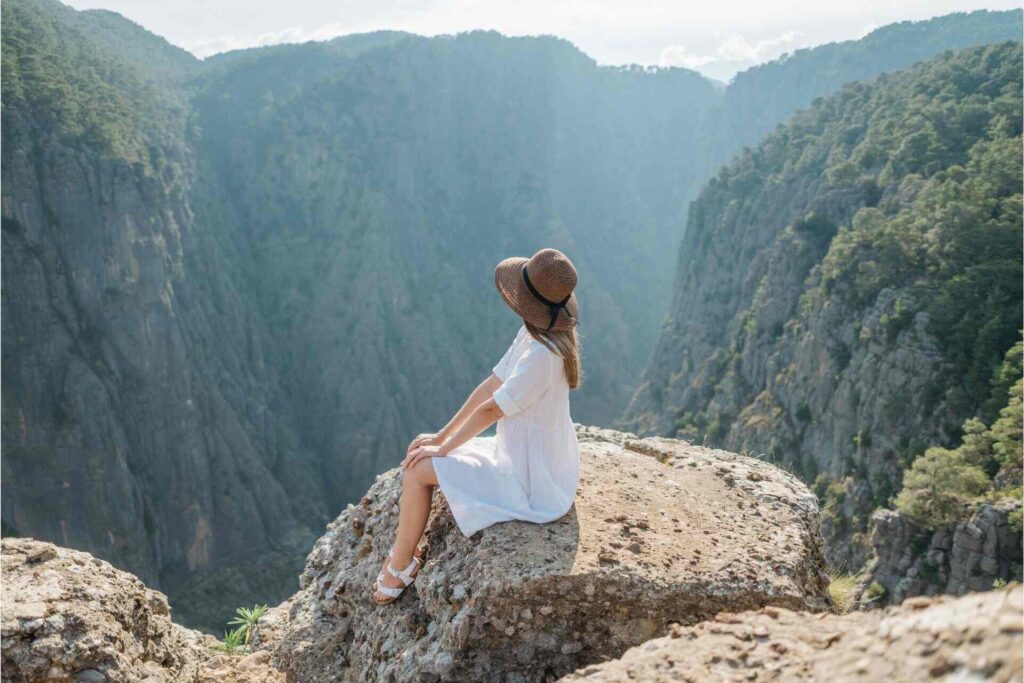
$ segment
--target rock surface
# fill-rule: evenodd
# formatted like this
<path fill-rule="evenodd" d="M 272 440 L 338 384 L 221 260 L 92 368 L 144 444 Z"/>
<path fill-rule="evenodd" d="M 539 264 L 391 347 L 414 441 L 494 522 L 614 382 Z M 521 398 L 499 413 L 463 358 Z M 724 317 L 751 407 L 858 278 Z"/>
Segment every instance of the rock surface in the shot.
<path fill-rule="evenodd" d="M 27 539 L 3 539 L 2 568 L 4 595 L 2 618 L 3 674 L 4 681 L 54 680 L 111 681 L 167 680 L 194 678 L 200 667 L 202 648 L 215 645 L 213 639 L 172 624 L 166 597 L 148 588 L 137 578 L 85 553 L 58 548 L 50 544 Z"/>
<path fill-rule="evenodd" d="M 896 603 L 913 596 L 946 594 L 961 595 L 971 591 L 990 590 L 997 580 L 1008 581 L 1020 578 L 1021 534 L 1010 527 L 1007 515 L 1021 507 L 1021 501 L 1007 499 L 993 505 L 985 504 L 965 521 L 930 532 L 919 527 L 899 512 L 879 509 L 874 515 L 871 542 L 874 551 L 872 564 L 869 568 L 870 581 L 884 587 L 886 600 Z"/>
<path fill-rule="evenodd" d="M 342 513 L 313 549 L 297 594 L 261 619 L 255 652 L 236 657 L 215 652 L 216 639 L 172 623 L 166 598 L 131 575 L 85 553 L 30 539 L 3 539 L 2 681 L 273 683 L 316 681 L 524 681 L 729 680 L 917 680 L 926 676 L 999 682 L 1021 680 L 1022 587 L 956 598 L 909 598 L 899 607 L 840 616 L 816 612 L 827 604 L 815 497 L 792 476 L 762 461 L 662 438 L 642 439 L 609 430 L 579 428 L 583 457 L 581 483 L 575 505 L 565 517 L 546 526 L 515 522 L 495 525 L 467 539 L 459 533 L 441 495 L 437 495 L 427 534 L 428 560 L 417 582 L 397 604 L 380 609 L 371 602 L 369 585 L 392 539 L 401 477 L 396 469 L 382 475 L 361 502 Z"/>
<path fill-rule="evenodd" d="M 285 683 L 286 677 L 284 673 L 274 667 L 272 663 L 272 654 L 266 650 L 259 650 L 250 654 L 239 656 L 224 654 L 218 655 L 208 660 L 200 672 L 199 683 Z"/>
<path fill-rule="evenodd" d="M 828 614 L 813 616 L 773 607 L 740 614 L 725 613 L 694 627 L 673 627 L 671 634 L 631 649 L 619 660 L 580 669 L 562 681 L 794 681 L 910 681 L 930 679 L 1007 682 L 1022 680 L 1022 616 L 1024 593 L 1019 585 L 1005 590 L 956 598 L 913 598 L 897 608 L 839 616 Z"/>
<path fill-rule="evenodd" d="M 79 683 L 160 683 L 166 681 L 186 681 L 198 683 L 284 683 L 284 675 L 271 666 L 268 652 L 257 652 L 245 657 L 214 655 L 215 638 L 172 623 L 166 596 L 145 586 L 140 579 L 86 553 L 66 549 L 31 539 L 2 539 L 2 577 L 4 593 L 2 615 L 2 681 L 11 683 L 27 681 L 75 681 Z"/>
<path fill-rule="evenodd" d="M 666 439 L 640 439 L 618 432 L 580 427 L 582 459 L 581 483 L 574 506 L 560 521 L 544 525 L 513 522 L 495 525 L 467 539 L 459 531 L 439 494 L 427 530 L 428 559 L 415 584 L 398 603 L 381 609 L 371 603 L 370 586 L 393 540 L 401 481 L 398 469 L 383 473 L 357 507 L 352 505 L 331 524 L 310 555 L 297 596 L 270 615 L 272 639 L 277 661 L 297 681 L 348 680 L 546 680 L 664 633 L 670 623 L 695 623 L 719 612 L 775 605 L 799 610 L 824 608 L 827 602 L 815 498 L 796 478 L 762 461 Z"/>

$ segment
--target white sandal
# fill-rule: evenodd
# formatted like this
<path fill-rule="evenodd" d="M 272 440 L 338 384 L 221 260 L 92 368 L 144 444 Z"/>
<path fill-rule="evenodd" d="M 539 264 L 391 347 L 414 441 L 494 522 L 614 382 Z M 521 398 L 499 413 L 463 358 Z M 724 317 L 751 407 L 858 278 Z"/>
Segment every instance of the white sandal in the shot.
<path fill-rule="evenodd" d="M 417 546 L 413 553 L 413 557 L 420 560 L 421 564 L 423 562 L 425 555 L 425 548 L 422 546 Z M 377 582 L 380 583 L 383 579 L 385 570 L 382 568 L 377 577 Z M 393 548 L 388 551 L 388 557 L 389 559 L 393 557 Z"/>
<path fill-rule="evenodd" d="M 419 558 L 414 555 L 410 563 L 405 569 L 400 571 L 395 569 L 389 562 L 386 566 L 386 571 L 395 577 L 401 580 L 404 585 L 399 587 L 391 587 L 383 585 L 383 573 L 380 574 L 375 582 L 374 588 L 375 592 L 388 596 L 386 600 L 378 599 L 375 594 L 372 599 L 379 605 L 384 605 L 389 604 L 399 598 L 407 587 L 411 585 L 415 580 L 418 573 L 421 562 Z"/>

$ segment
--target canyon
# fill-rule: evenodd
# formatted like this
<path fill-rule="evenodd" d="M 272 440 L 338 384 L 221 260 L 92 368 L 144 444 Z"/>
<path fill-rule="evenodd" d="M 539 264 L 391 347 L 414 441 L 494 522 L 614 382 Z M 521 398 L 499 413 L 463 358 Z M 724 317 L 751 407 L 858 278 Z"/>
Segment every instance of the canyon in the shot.
<path fill-rule="evenodd" d="M 111 11 L 75 11 L 53 0 L 10 0 L 3 4 L 2 222 L 3 354 L 2 535 L 37 538 L 94 554 L 167 594 L 182 624 L 214 630 L 239 603 L 279 602 L 294 593 L 305 557 L 328 522 L 396 461 L 413 434 L 438 428 L 493 364 L 520 323 L 505 311 L 491 286 L 492 268 L 501 258 L 551 245 L 570 253 L 580 273 L 585 384 L 572 403 L 577 421 L 611 426 L 622 416 L 643 433 L 674 434 L 680 406 L 672 392 L 657 406 L 648 399 L 653 386 L 677 376 L 678 338 L 658 328 L 666 312 L 678 322 L 677 300 L 693 295 L 676 261 L 714 224 L 687 210 L 690 200 L 710 217 L 717 190 L 701 191 L 722 164 L 817 98 L 947 51 L 1019 39 L 1020 12 L 977 12 L 884 27 L 862 39 L 803 51 L 743 73 L 725 89 L 686 69 L 606 68 L 557 38 L 511 38 L 485 31 L 429 39 L 392 31 L 234 52 L 201 61 Z M 767 429 L 752 448 L 783 441 L 795 461 L 822 459 L 821 470 L 843 486 L 869 488 L 850 514 L 825 520 L 830 544 L 840 549 L 851 535 L 834 523 L 855 517 L 858 531 L 899 476 L 888 447 L 905 433 L 873 431 L 875 447 L 857 447 L 862 478 L 844 484 L 852 429 L 864 431 L 860 414 L 805 400 L 821 414 L 811 456 L 789 430 Z M 760 220 L 757 240 L 771 242 L 822 183 L 811 179 Z M 939 391 L 958 379 L 932 380 L 942 361 L 930 345 L 906 347 L 906 370 Z M 825 247 L 802 236 L 797 261 L 779 260 L 785 306 L 802 288 L 792 283 Z M 921 417 L 921 438 L 950 446 L 973 404 L 960 402 L 935 424 Z M 845 185 L 833 194 L 839 222 L 867 200 L 871 188 Z M 851 348 L 852 367 L 870 370 L 889 357 L 889 347 Z M 751 240 L 722 271 L 737 273 L 757 244 Z M 767 368 L 768 336 L 750 349 L 751 362 Z M 858 334 L 859 308 L 839 323 L 846 338 Z M 731 311 L 746 295 L 718 292 Z M 843 381 L 851 389 L 871 380 L 850 372 Z M 787 315 L 780 311 L 760 329 L 773 330 Z M 990 93 L 982 109 L 1006 105 Z M 718 444 L 740 451 L 739 439 Z M 884 300 L 871 309 L 888 316 Z"/>

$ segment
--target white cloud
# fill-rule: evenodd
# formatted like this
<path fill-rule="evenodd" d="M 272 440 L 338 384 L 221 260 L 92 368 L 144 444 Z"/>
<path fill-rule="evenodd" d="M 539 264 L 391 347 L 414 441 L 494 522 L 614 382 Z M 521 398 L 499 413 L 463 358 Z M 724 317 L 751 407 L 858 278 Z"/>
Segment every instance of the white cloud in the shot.
<path fill-rule="evenodd" d="M 725 60 L 761 62 L 774 59 L 791 50 L 801 42 L 803 35 L 797 31 L 788 31 L 779 36 L 771 39 L 757 41 L 753 45 L 739 35 L 733 36 L 718 47 L 717 52 L 718 57 Z"/>
<path fill-rule="evenodd" d="M 248 40 L 239 38 L 233 35 L 224 36 L 212 39 L 200 40 L 187 43 L 181 46 L 198 57 L 203 58 L 231 50 L 255 47 L 263 47 L 280 44 L 327 40 L 353 32 L 340 24 L 328 24 L 311 31 L 296 27 L 262 34 L 253 39 Z"/>
<path fill-rule="evenodd" d="M 880 27 L 877 23 L 870 23 L 866 24 L 856 36 L 856 39 L 862 39 Z"/>
<path fill-rule="evenodd" d="M 665 67 L 682 67 L 695 69 L 716 59 L 714 56 L 690 54 L 684 45 L 674 45 L 666 48 L 662 51 L 659 60 L 659 65 Z"/>
<path fill-rule="evenodd" d="M 805 36 L 798 31 L 788 31 L 776 37 L 757 41 L 752 43 L 739 34 L 733 35 L 721 41 L 710 54 L 696 54 L 689 51 L 685 45 L 673 45 L 666 48 L 660 53 L 659 66 L 674 66 L 694 69 L 714 78 L 727 79 L 742 69 L 777 58 L 805 44 Z"/>

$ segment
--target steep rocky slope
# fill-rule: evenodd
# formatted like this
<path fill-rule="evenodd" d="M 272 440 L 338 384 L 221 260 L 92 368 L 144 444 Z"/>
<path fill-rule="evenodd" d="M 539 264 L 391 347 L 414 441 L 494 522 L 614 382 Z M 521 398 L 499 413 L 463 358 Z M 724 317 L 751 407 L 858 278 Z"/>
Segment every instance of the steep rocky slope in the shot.
<path fill-rule="evenodd" d="M 954 449 L 932 447 L 915 460 L 904 478 L 902 489 L 894 501 L 896 510 L 881 510 L 872 515 L 871 532 L 872 559 L 869 568 L 870 590 L 897 601 L 911 595 L 960 594 L 967 590 L 981 590 L 1012 580 L 1020 581 L 1022 572 L 1021 524 L 1022 516 L 1021 481 L 1024 428 L 1022 417 L 1024 343 L 1018 343 L 1009 352 L 994 381 L 992 407 L 983 407 L 981 413 L 990 414 L 1001 397 L 1007 401 L 994 420 L 971 419 L 965 423 L 962 443 Z"/>
<path fill-rule="evenodd" d="M 822 614 L 816 617 L 771 607 L 739 614 L 724 613 L 695 627 L 674 627 L 670 635 L 633 648 L 618 660 L 581 669 L 561 681 L 645 681 L 656 683 L 678 681 L 844 681 L 982 680 L 1000 683 L 1019 681 L 1024 673 L 1022 658 L 1024 619 L 1024 590 L 1018 585 L 1013 588 L 954 599 L 915 598 L 899 608 L 838 616 Z"/>
<path fill-rule="evenodd" d="M 3 440 L 3 533 L 34 536 L 93 551 L 172 594 L 193 622 L 219 623 L 227 603 L 285 597 L 303 556 L 327 517 L 317 470 L 296 437 L 290 408 L 265 362 L 263 326 L 223 263 L 228 257 L 194 224 L 189 195 L 192 157 L 184 141 L 186 105 L 178 95 L 153 83 L 156 76 L 128 64 L 76 24 L 88 17 L 55 4 L 17 1 L 3 4 Z M 162 52 L 151 50 L 155 66 L 181 56 L 166 43 Z M 245 573 L 229 572 L 244 562 Z"/>
<path fill-rule="evenodd" d="M 675 301 L 650 365 L 627 414 L 626 424 L 645 433 L 681 434 L 785 463 L 819 486 L 827 508 L 826 534 L 833 562 L 854 570 L 865 560 L 865 533 L 871 513 L 899 491 L 903 470 L 929 445 L 959 444 L 964 421 L 987 410 L 993 376 L 1008 349 L 1017 341 L 1021 309 L 1020 45 L 1008 43 L 944 56 L 871 83 L 852 85 L 800 115 L 722 170 L 693 205 L 681 250 Z"/>
<path fill-rule="evenodd" d="M 582 474 L 575 506 L 559 522 L 543 525 L 514 522 L 495 525 L 467 539 L 457 529 L 439 494 L 427 533 L 428 560 L 410 591 L 397 604 L 381 610 L 369 600 L 369 588 L 393 539 L 401 484 L 398 469 L 382 474 L 358 505 L 351 506 L 334 521 L 310 554 L 298 594 L 274 613 L 271 640 L 277 661 L 297 681 L 348 680 L 542 680 L 570 672 L 582 663 L 598 661 L 664 632 L 671 622 L 691 624 L 718 613 L 774 605 L 801 610 L 824 609 L 827 600 L 814 496 L 790 474 L 757 460 L 665 439 L 640 440 L 619 432 L 581 428 Z"/>
<path fill-rule="evenodd" d="M 720 97 L 709 82 L 686 70 L 602 69 L 565 41 L 509 39 L 478 31 L 450 40 L 429 40 L 396 32 L 353 37 L 327 43 L 246 51 L 212 59 L 195 82 L 192 126 L 201 178 L 195 200 L 197 222 L 214 232 L 222 225 L 235 226 L 227 241 L 254 245 L 240 268 L 276 343 L 274 365 L 299 412 L 302 432 L 318 453 L 346 453 L 322 462 L 336 502 L 356 498 L 411 434 L 436 428 L 491 363 L 515 325 L 487 287 L 494 264 L 506 255 L 553 245 L 568 252 L 579 268 L 587 385 L 574 399 L 574 415 L 587 424 L 609 424 L 623 412 L 672 297 L 673 249 L 685 220 L 685 207 L 712 171 L 700 146 L 718 138 L 733 152 L 734 132 L 711 127 L 709 113 Z M 1014 13 L 982 13 L 918 25 L 914 38 L 882 32 L 871 36 L 872 60 L 850 60 L 871 75 L 949 47 L 1015 36 Z M 795 109 L 806 95 L 826 93 L 862 73 L 829 68 L 834 60 L 824 48 L 800 56 L 800 64 L 822 64 L 822 74 L 788 105 Z M 774 106 L 761 125 L 775 126 L 794 110 Z M 423 402 L 410 387 L 432 386 L 432 400 Z"/>

